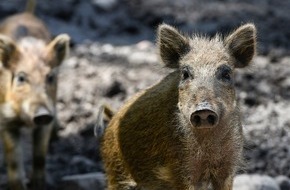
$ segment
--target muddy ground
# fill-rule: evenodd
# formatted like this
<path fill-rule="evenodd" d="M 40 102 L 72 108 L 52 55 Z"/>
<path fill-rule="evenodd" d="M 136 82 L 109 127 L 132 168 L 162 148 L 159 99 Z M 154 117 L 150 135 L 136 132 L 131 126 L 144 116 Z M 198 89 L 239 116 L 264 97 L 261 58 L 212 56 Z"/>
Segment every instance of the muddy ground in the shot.
<path fill-rule="evenodd" d="M 96 172 L 103 172 L 97 140 L 93 136 L 93 129 L 99 105 L 105 102 L 109 104 L 116 110 L 130 97 L 135 93 L 157 82 L 170 71 L 163 68 L 158 59 L 157 52 L 154 44 L 156 27 L 163 22 L 174 25 L 186 33 L 195 32 L 213 36 L 217 31 L 225 35 L 242 23 L 251 22 L 255 23 L 258 29 L 258 55 L 254 60 L 250 69 L 236 71 L 236 80 L 237 94 L 243 115 L 243 120 L 246 142 L 244 156 L 248 163 L 240 173 L 253 173 L 266 174 L 274 177 L 280 175 L 290 176 L 290 77 L 290 1 L 247 0 L 243 1 L 231 0 L 206 0 L 201 3 L 196 0 L 88 0 L 41 0 L 37 6 L 36 14 L 43 19 L 54 35 L 61 33 L 69 33 L 72 38 L 72 47 L 71 56 L 63 63 L 59 77 L 58 110 L 60 123 L 62 127 L 59 133 L 59 138 L 52 142 L 47 159 L 48 183 L 50 189 L 60 189 L 61 180 L 63 176 Z M 8 15 L 21 11 L 24 6 L 24 1 L 18 0 L 0 1 L 0 19 Z M 6 189 L 6 172 L 1 151 L 0 162 L 0 189 Z M 25 160 L 28 176 L 30 172 L 31 159 L 29 154 L 30 146 L 26 142 Z"/>

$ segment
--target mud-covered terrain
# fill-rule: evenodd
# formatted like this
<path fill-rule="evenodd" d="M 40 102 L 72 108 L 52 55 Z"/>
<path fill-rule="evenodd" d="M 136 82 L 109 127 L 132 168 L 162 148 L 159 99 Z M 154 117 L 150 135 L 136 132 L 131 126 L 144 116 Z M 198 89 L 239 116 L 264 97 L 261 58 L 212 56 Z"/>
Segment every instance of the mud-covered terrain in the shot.
<path fill-rule="evenodd" d="M 268 175 L 274 178 L 278 176 L 290 177 L 290 13 L 290 1 L 277 1 L 247 0 L 243 1 L 231 0 L 206 0 L 201 2 L 196 0 L 81 0 L 40 0 L 35 13 L 43 19 L 54 35 L 61 33 L 69 33 L 72 38 L 72 46 L 71 55 L 61 67 L 59 76 L 58 111 L 60 125 L 59 138 L 52 141 L 47 159 L 48 184 L 50 189 L 70 189 L 63 180 L 64 176 L 103 172 L 99 151 L 98 143 L 93 134 L 93 129 L 99 105 L 106 102 L 116 110 L 130 97 L 135 93 L 157 82 L 171 70 L 163 68 L 159 60 L 154 42 L 156 27 L 163 22 L 174 25 L 186 33 L 198 32 L 212 37 L 217 31 L 225 35 L 242 23 L 251 22 L 256 24 L 258 31 L 258 54 L 251 67 L 245 70 L 237 70 L 235 78 L 238 98 L 243 116 L 244 131 L 246 144 L 244 154 L 246 164 L 239 173 Z M 25 1 L 18 0 L 0 1 L 0 19 L 23 9 Z M 29 132 L 25 131 L 26 136 L 24 145 L 27 175 L 31 172 L 30 166 L 31 162 L 29 138 Z M 3 150 L 0 154 L 0 189 L 5 189 L 7 184 L 6 171 L 3 156 Z M 102 190 L 104 184 L 99 182 L 89 188 Z"/>

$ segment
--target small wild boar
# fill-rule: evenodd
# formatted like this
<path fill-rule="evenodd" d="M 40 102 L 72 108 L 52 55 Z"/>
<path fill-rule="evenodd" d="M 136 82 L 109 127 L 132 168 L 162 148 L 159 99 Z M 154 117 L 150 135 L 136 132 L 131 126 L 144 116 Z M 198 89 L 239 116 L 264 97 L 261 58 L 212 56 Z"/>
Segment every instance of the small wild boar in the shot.
<path fill-rule="evenodd" d="M 223 39 L 219 34 L 210 39 L 205 37 L 195 35 L 188 37 L 181 34 L 174 28 L 163 23 L 158 29 L 158 46 L 160 57 L 165 66 L 175 70 L 158 83 L 136 95 L 125 104 L 113 117 L 101 138 L 101 152 L 107 176 L 109 190 L 127 190 L 131 189 L 162 190 L 180 190 L 207 189 L 211 187 L 215 190 L 231 190 L 235 172 L 242 159 L 241 156 L 243 144 L 242 128 L 239 110 L 235 96 L 234 79 L 234 69 L 248 66 L 255 54 L 256 48 L 256 30 L 254 24 L 245 24 Z"/>
<path fill-rule="evenodd" d="M 12 190 L 26 189 L 25 174 L 22 161 L 21 148 L 21 130 L 22 126 L 27 126 L 32 130 L 33 150 L 33 171 L 31 183 L 34 190 L 39 190 L 44 189 L 45 183 L 45 159 L 51 132 L 56 120 L 56 105 L 57 82 L 58 67 L 66 56 L 69 46 L 69 36 L 65 34 L 60 35 L 51 41 L 50 35 L 44 24 L 29 11 L 6 18 L 0 26 L 0 133 L 4 146 L 5 158 L 7 166 L 9 188 Z M 30 5 L 33 0 L 28 2 Z"/>

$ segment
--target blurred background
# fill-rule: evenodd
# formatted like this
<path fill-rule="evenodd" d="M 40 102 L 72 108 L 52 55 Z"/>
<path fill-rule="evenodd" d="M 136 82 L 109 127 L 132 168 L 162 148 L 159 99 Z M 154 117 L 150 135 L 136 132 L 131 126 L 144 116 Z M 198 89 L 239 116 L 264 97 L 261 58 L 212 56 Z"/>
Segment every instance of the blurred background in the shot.
<path fill-rule="evenodd" d="M 47 184 L 49 190 L 87 190 L 92 189 L 103 190 L 105 186 L 102 163 L 99 154 L 99 145 L 97 140 L 93 135 L 93 129 L 99 106 L 104 102 L 110 105 L 116 110 L 130 97 L 137 92 L 157 82 L 170 71 L 162 68 L 158 58 L 155 43 L 155 35 L 157 27 L 160 23 L 166 23 L 175 26 L 186 34 L 199 33 L 212 37 L 218 32 L 225 35 L 243 23 L 251 22 L 256 25 L 258 32 L 258 54 L 250 68 L 245 70 L 238 70 L 235 77 L 236 81 L 237 94 L 243 116 L 245 142 L 244 157 L 247 164 L 239 171 L 235 181 L 235 190 L 243 190 L 261 189 L 277 190 L 290 189 L 290 61 L 290 0 L 277 1 L 271 0 L 177 0 L 38 0 L 35 14 L 43 20 L 53 35 L 68 33 L 72 39 L 70 57 L 63 63 L 59 77 L 59 87 L 57 108 L 61 127 L 59 134 L 59 138 L 52 141 L 47 159 Z M 21 12 L 25 7 L 26 0 L 1 0 L 0 5 L 0 20 L 10 15 Z M 0 150 L 0 189 L 6 189 L 7 182 L 6 171 L 1 143 Z M 28 177 L 31 172 L 31 148 L 28 137 L 24 137 L 25 163 Z"/>

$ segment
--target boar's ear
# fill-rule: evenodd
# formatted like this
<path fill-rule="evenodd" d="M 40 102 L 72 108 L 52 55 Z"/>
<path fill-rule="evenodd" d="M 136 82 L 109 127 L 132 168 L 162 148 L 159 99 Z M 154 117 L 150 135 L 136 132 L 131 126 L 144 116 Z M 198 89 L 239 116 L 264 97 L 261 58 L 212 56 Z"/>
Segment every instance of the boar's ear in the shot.
<path fill-rule="evenodd" d="M 235 67 L 238 68 L 242 68 L 248 65 L 251 61 L 256 51 L 256 29 L 254 25 L 252 24 L 245 24 L 240 27 L 226 38 L 224 42 L 227 48 L 232 56 L 235 60 Z"/>
<path fill-rule="evenodd" d="M 49 62 L 50 66 L 53 67 L 59 66 L 66 57 L 67 56 L 69 51 L 69 47 L 70 37 L 66 34 L 61 34 L 56 37 L 48 44 L 47 49 L 47 55 Z"/>
<path fill-rule="evenodd" d="M 17 47 L 12 39 L 4 35 L 1 35 L 0 33 L 0 67 L 2 67 L 11 68 L 12 64 L 16 62 L 17 61 L 13 61 L 18 58 L 18 56 L 19 52 Z"/>
<path fill-rule="evenodd" d="M 158 31 L 157 45 L 159 50 L 159 52 L 161 59 L 166 66 L 170 68 L 178 68 L 179 64 L 178 63 L 182 56 L 184 56 L 190 49 L 189 41 L 186 37 L 182 35 L 174 28 L 168 25 L 164 24 L 163 24 L 159 26 Z"/>

